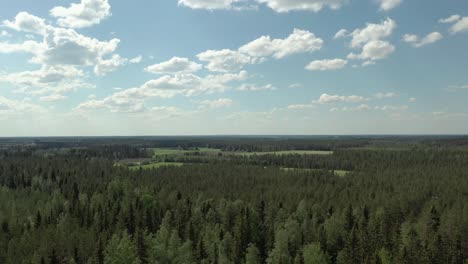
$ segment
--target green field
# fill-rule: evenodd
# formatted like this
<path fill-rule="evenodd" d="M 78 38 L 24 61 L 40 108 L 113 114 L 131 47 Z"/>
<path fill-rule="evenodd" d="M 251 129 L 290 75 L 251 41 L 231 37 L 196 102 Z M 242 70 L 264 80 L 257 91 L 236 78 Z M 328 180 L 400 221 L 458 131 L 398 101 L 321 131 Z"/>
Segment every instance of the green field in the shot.
<path fill-rule="evenodd" d="M 195 149 L 189 150 L 178 149 L 172 148 L 153 148 L 153 157 L 175 155 L 191 155 L 196 153 L 200 153 L 202 155 L 211 155 L 219 153 L 226 155 L 241 155 L 245 156 L 260 155 L 286 155 L 290 154 L 309 155 L 329 155 L 333 154 L 333 151 L 307 150 L 293 150 L 275 151 L 257 152 L 235 151 L 224 151 L 220 149 L 208 148 L 200 148 L 196 150 Z"/>
<path fill-rule="evenodd" d="M 259 152 L 227 152 L 225 153 L 230 153 L 238 155 L 245 155 L 249 156 L 254 155 L 272 155 L 270 154 L 277 155 L 286 155 L 290 154 L 309 155 L 329 155 L 333 154 L 333 151 L 329 151 L 309 150 L 286 150 L 284 151 L 279 151 Z"/>
<path fill-rule="evenodd" d="M 290 171 L 306 172 L 319 171 L 323 171 L 323 169 L 319 169 L 301 168 L 287 168 L 281 167 L 280 170 L 287 171 L 292 172 Z M 343 177 L 347 175 L 351 171 L 341 170 L 335 170 L 333 171 L 336 176 Z"/>
<path fill-rule="evenodd" d="M 176 155 L 190 154 L 199 153 L 206 154 L 210 154 L 222 152 L 222 150 L 221 149 L 207 148 L 203 148 L 188 150 L 179 149 L 165 148 L 152 148 L 155 157 L 156 156 Z"/>
<path fill-rule="evenodd" d="M 162 167 L 172 166 L 179 167 L 183 165 L 185 163 L 175 162 L 156 162 L 158 163 L 154 163 L 143 165 L 131 166 L 128 168 L 132 170 L 145 169 L 154 169 Z"/>

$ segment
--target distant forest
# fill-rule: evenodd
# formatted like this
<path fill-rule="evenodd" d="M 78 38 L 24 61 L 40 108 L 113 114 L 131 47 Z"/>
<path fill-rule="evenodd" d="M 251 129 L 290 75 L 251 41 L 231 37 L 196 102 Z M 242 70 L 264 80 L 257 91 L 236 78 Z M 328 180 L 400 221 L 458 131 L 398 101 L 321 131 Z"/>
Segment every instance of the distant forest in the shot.
<path fill-rule="evenodd" d="M 261 137 L 234 137 L 49 138 L 0 138 L 0 263 L 47 263 L 143 264 L 238 263 L 303 264 L 406 263 L 439 264 L 446 263 L 461 264 L 468 263 L 468 137 L 449 136 Z M 306 154 L 297 150 L 330 151 L 330 154 Z M 169 149 L 171 154 L 156 155 L 155 149 Z M 140 165 L 132 168 L 124 160 L 129 160 Z M 162 165 L 146 168 L 140 164 L 154 164 Z M 273 151 L 292 151 L 280 154 Z"/>

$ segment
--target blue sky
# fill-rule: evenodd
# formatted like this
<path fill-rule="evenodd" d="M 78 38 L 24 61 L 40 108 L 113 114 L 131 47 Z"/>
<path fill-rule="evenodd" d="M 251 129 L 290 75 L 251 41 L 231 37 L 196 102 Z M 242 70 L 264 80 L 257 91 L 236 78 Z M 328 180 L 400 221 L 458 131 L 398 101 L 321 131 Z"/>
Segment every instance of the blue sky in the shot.
<path fill-rule="evenodd" d="M 164 135 L 267 134 L 468 134 L 468 51 L 468 2 L 459 0 L 447 1 L 399 0 L 206 0 L 126 1 L 100 0 L 12 1 L 0 0 L 0 136 Z"/>

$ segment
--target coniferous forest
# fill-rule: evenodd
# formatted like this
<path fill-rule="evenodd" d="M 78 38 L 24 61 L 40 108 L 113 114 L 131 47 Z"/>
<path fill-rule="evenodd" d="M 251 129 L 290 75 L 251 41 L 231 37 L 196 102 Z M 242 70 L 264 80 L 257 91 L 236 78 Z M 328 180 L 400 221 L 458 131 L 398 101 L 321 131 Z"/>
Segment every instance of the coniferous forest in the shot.
<path fill-rule="evenodd" d="M 229 137 L 175 138 L 72 138 L 0 139 L 0 263 L 94 263 L 98 264 L 123 263 L 219 263 L 324 264 L 379 263 L 468 264 L 468 138 L 462 137 Z"/>

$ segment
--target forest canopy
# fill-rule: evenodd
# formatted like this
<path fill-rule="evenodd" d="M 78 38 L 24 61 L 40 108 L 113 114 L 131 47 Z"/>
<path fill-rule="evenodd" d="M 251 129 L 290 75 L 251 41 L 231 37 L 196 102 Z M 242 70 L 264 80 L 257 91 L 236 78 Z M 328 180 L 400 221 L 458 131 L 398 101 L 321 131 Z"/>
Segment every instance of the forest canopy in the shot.
<path fill-rule="evenodd" d="M 466 263 L 468 259 L 468 158 L 467 139 L 462 137 L 408 137 L 230 138 L 215 137 L 211 138 L 84 138 L 0 139 L 0 263 L 276 263 L 280 264 L 313 263 Z"/>

